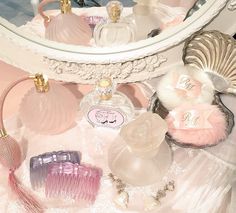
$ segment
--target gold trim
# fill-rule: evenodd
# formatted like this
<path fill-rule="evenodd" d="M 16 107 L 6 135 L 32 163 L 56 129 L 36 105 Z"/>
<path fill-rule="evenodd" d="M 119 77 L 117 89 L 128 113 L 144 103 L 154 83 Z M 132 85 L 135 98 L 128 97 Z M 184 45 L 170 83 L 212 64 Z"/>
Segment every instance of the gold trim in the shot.
<path fill-rule="evenodd" d="M 110 94 L 108 95 L 100 95 L 100 100 L 110 100 L 112 97 L 112 95 Z"/>
<path fill-rule="evenodd" d="M 66 14 L 71 12 L 71 1 L 69 0 L 60 0 L 60 6 L 61 12 L 62 14 Z"/>
<path fill-rule="evenodd" d="M 3 138 L 7 136 L 7 133 L 5 129 L 0 129 L 0 138 Z"/>
<path fill-rule="evenodd" d="M 37 74 L 33 77 L 34 81 L 34 82 L 37 92 L 42 93 L 48 92 L 49 90 L 49 83 L 47 77 L 41 74 Z"/>

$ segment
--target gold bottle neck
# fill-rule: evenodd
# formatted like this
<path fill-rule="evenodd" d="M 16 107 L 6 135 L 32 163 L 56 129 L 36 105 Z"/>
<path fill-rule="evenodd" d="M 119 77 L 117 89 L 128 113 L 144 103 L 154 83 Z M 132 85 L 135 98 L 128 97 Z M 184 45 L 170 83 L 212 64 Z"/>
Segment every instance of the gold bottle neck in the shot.
<path fill-rule="evenodd" d="M 111 99 L 112 98 L 112 94 L 108 94 L 104 95 L 101 95 L 99 96 L 101 101 L 107 101 Z"/>
<path fill-rule="evenodd" d="M 35 74 L 37 75 L 33 76 L 34 82 L 37 92 L 41 93 L 45 93 L 49 91 L 49 83 L 47 77 L 41 74 Z"/>
<path fill-rule="evenodd" d="M 7 133 L 5 129 L 0 129 L 0 138 L 3 138 L 7 136 Z"/>
<path fill-rule="evenodd" d="M 62 14 L 66 14 L 71 12 L 71 0 L 60 0 L 60 6 L 61 12 Z"/>

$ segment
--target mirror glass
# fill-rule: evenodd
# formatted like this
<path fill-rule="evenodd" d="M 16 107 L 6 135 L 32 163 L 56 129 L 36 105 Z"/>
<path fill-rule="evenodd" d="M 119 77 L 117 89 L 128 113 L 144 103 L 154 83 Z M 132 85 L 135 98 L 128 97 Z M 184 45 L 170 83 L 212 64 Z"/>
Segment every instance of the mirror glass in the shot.
<path fill-rule="evenodd" d="M 110 4 L 106 9 L 109 0 L 62 0 L 63 4 L 58 0 L 0 0 L 0 6 L 1 12 L 0 16 L 28 33 L 37 37 L 44 38 L 58 42 L 77 45 L 100 47 L 109 47 L 123 45 L 129 43 L 135 42 L 159 35 L 165 30 L 180 24 L 188 18 L 204 4 L 208 0 L 120 0 L 121 4 L 115 5 Z M 72 12 L 78 16 L 70 17 L 60 16 L 62 13 L 67 14 L 69 10 L 68 5 L 71 1 Z M 41 15 L 37 13 L 40 6 L 43 12 Z"/>

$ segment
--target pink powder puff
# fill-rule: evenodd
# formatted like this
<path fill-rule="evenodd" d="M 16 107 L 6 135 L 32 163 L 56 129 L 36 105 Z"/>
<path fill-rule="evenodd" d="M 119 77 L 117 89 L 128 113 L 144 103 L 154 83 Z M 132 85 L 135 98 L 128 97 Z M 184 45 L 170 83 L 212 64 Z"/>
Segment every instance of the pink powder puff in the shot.
<path fill-rule="evenodd" d="M 226 120 L 223 112 L 221 112 L 219 108 L 215 105 L 204 104 L 190 105 L 185 104 L 178 107 L 171 111 L 170 112 L 166 119 L 168 126 L 168 131 L 171 136 L 175 140 L 180 143 L 192 145 L 200 147 L 201 146 L 207 146 L 214 145 L 227 138 L 226 129 Z M 193 119 L 188 120 L 188 122 L 186 125 L 186 113 L 192 112 L 192 118 L 198 116 L 197 122 L 193 122 Z"/>

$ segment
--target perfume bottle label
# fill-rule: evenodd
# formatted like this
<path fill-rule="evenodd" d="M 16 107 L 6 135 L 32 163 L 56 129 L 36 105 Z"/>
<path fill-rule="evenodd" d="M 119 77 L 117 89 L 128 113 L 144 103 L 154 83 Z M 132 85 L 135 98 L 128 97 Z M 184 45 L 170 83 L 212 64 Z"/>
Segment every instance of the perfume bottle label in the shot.
<path fill-rule="evenodd" d="M 176 86 L 175 87 L 176 89 L 183 90 L 187 96 L 196 97 L 201 94 L 201 88 L 202 84 L 198 81 L 191 78 L 190 76 L 186 75 L 180 75 L 176 82 Z"/>
<path fill-rule="evenodd" d="M 212 128 L 212 126 L 210 123 L 208 119 L 212 111 L 204 111 L 188 110 L 190 111 L 181 112 L 177 112 L 173 113 L 173 111 L 171 114 L 174 119 L 174 121 L 173 123 L 175 128 L 178 129 L 205 129 Z"/>
<path fill-rule="evenodd" d="M 119 109 L 108 108 L 104 107 L 96 107 L 98 106 L 90 108 L 90 109 L 87 114 L 87 118 L 90 123 L 94 126 L 101 127 L 113 128 L 115 129 L 121 127 L 122 123 L 123 125 L 125 121 L 125 117 L 122 112 L 119 111 Z"/>

